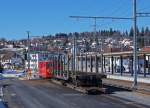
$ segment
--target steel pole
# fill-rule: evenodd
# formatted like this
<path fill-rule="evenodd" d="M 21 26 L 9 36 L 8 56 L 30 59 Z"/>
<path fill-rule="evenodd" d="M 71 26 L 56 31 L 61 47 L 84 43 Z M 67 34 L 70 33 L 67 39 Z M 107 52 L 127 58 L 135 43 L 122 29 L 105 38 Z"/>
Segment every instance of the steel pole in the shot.
<path fill-rule="evenodd" d="M 75 73 L 76 69 L 76 38 L 74 34 L 74 38 L 73 42 L 74 40 L 73 44 L 74 42 L 73 49 L 73 70 Z"/>
<path fill-rule="evenodd" d="M 137 14 L 136 16 L 137 10 L 137 5 L 136 7 L 137 3 L 136 5 L 136 0 L 133 0 L 133 22 L 134 34 L 133 38 L 134 40 L 133 39 L 134 43 L 134 49 L 133 53 L 134 65 L 133 70 L 134 68 L 134 77 L 133 88 L 135 88 L 136 90 L 137 86 L 137 28 L 136 30 L 137 24 Z"/>
<path fill-rule="evenodd" d="M 30 31 L 27 31 L 28 39 L 28 53 L 27 57 L 28 67 L 28 74 L 30 70 Z"/>

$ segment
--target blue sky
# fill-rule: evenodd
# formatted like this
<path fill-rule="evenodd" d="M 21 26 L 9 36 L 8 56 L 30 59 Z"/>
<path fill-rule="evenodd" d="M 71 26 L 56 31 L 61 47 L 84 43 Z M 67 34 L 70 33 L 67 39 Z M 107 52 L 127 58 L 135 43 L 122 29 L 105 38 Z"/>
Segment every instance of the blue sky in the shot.
<path fill-rule="evenodd" d="M 67 16 L 75 15 L 86 16 L 112 16 L 127 17 L 131 17 L 132 15 L 132 0 L 0 0 L 0 38 L 5 37 L 3 38 L 12 39 L 17 39 L 26 38 L 26 31 L 29 30 L 31 31 L 31 35 L 35 36 L 36 35 L 44 35 L 53 34 L 61 32 L 66 32 L 64 33 L 73 32 L 92 31 L 93 29 L 92 24 L 93 26 L 93 20 L 87 19 L 81 19 L 79 20 L 71 19 Z M 131 27 L 132 23 L 131 21 L 111 20 L 99 20 L 97 21 L 98 25 L 97 29 L 108 29 L 111 27 L 115 29 L 124 30 L 128 29 L 127 30 Z M 136 9 L 140 12 L 150 12 L 150 0 L 137 0 L 138 4 L 138 9 Z M 138 25 L 139 27 L 144 26 L 149 26 L 150 24 L 150 18 L 139 18 L 138 21 Z"/>

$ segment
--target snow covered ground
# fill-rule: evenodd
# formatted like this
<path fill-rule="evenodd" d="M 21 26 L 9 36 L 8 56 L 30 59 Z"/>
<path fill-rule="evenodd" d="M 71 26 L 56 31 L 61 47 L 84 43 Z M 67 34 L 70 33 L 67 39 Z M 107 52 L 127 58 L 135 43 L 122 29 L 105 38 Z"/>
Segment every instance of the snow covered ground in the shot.
<path fill-rule="evenodd" d="M 23 77 L 25 74 L 25 72 L 23 71 L 18 72 L 15 70 L 4 70 L 2 74 L 3 77 L 6 78 L 14 78 Z"/>

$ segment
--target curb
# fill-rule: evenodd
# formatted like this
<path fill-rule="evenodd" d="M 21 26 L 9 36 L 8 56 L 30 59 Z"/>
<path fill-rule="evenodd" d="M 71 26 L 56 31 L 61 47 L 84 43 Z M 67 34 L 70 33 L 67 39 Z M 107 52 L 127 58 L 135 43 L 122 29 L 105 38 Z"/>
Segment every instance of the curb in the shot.
<path fill-rule="evenodd" d="M 133 89 L 132 87 L 120 85 L 114 84 L 103 83 L 104 85 L 109 86 L 115 87 L 128 90 L 140 93 L 148 95 L 150 95 L 150 90 L 140 89 L 141 88 Z"/>

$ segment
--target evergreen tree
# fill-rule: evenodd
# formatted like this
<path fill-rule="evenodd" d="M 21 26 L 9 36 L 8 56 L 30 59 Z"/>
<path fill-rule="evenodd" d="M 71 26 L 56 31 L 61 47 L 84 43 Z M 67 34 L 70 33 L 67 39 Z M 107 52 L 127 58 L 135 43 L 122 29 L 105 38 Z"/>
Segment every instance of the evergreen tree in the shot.
<path fill-rule="evenodd" d="M 150 36 L 150 31 L 148 27 L 146 27 L 145 32 L 145 36 Z"/>
<path fill-rule="evenodd" d="M 137 36 L 141 35 L 140 34 L 139 28 L 137 26 L 136 31 L 137 29 Z"/>
<path fill-rule="evenodd" d="M 109 33 L 110 36 L 114 35 L 113 34 L 113 30 L 114 29 L 110 28 Z"/>
<path fill-rule="evenodd" d="M 144 36 L 145 35 L 145 31 L 143 26 L 141 30 L 140 36 Z"/>
<path fill-rule="evenodd" d="M 138 38 L 138 44 L 139 48 L 145 47 L 144 46 L 144 38 Z"/>
<path fill-rule="evenodd" d="M 133 32 L 134 34 L 133 26 L 130 30 L 129 35 L 131 37 L 133 37 Z"/>
<path fill-rule="evenodd" d="M 129 35 L 127 30 L 126 29 L 125 36 L 128 36 Z"/>

